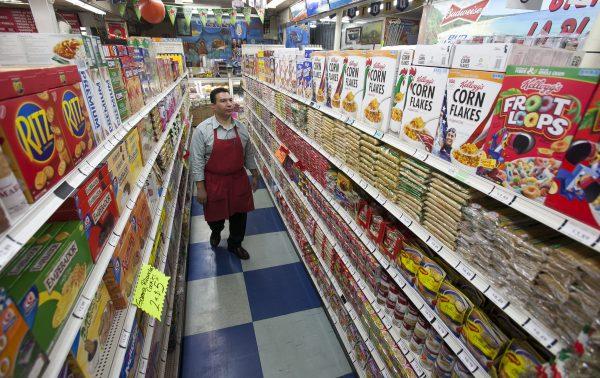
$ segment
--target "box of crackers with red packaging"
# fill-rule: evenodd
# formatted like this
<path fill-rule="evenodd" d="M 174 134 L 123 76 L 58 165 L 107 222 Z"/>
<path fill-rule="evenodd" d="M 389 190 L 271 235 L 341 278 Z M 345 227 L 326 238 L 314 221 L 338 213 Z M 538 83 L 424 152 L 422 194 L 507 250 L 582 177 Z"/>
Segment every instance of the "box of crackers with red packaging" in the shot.
<path fill-rule="evenodd" d="M 79 82 L 71 85 L 54 88 L 49 91 L 51 98 L 55 105 L 55 120 L 60 128 L 60 133 L 56 129 L 56 134 L 63 136 L 74 165 L 76 165 L 84 159 L 92 150 L 95 144 L 91 124 L 85 104 Z"/>
<path fill-rule="evenodd" d="M 600 70 L 556 67 L 508 66 L 499 96 L 494 108 L 491 124 L 480 151 L 478 174 L 535 201 L 543 202 L 552 189 L 554 178 L 571 143 L 600 77 Z"/>
<path fill-rule="evenodd" d="M 61 67 L 41 67 L 37 68 L 23 67 L 0 68 L 0 100 L 38 93 L 50 88 L 73 84 L 81 80 L 76 65 L 70 65 Z"/>
<path fill-rule="evenodd" d="M 47 90 L 39 93 L 0 101 L 0 135 L 2 151 L 8 159 L 10 166 L 20 183 L 28 202 L 32 203 L 41 197 L 72 169 L 73 163 L 64 137 L 55 134 L 56 130 L 60 132 L 57 120 L 58 111 Z"/>
<path fill-rule="evenodd" d="M 549 194 L 545 201 L 546 205 L 593 227 L 600 229 L 600 84 L 596 89 L 578 129 L 557 173 Z"/>

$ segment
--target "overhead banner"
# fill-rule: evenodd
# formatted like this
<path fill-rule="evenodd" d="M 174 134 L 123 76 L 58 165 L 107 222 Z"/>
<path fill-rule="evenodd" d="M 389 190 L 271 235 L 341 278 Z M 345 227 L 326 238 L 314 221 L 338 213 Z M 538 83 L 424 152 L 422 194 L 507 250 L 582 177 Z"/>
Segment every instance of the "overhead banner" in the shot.
<path fill-rule="evenodd" d="M 133 5 L 134 11 L 139 22 L 141 20 L 141 16 L 140 1 L 138 0 L 133 0 Z"/>
<path fill-rule="evenodd" d="M 529 7 L 517 7 L 514 1 L 470 0 L 453 0 L 436 2 L 425 6 L 420 27 L 419 44 L 429 44 L 449 42 L 477 37 L 496 37 L 505 41 L 507 37 L 523 38 L 543 36 L 554 37 L 575 36 L 588 34 L 598 15 L 600 8 L 594 1 L 590 5 L 572 6 L 568 0 L 541 0 L 540 10 L 537 10 L 539 3 Z"/>
<path fill-rule="evenodd" d="M 222 17 L 223 13 L 222 9 L 213 9 L 213 13 L 215 17 L 215 19 L 217 26 L 221 27 L 222 25 Z"/>
<path fill-rule="evenodd" d="M 116 6 L 118 6 L 118 11 L 121 17 L 123 17 L 125 13 L 127 3 L 120 3 Z"/>
<path fill-rule="evenodd" d="M 167 13 L 172 24 L 173 25 L 175 24 L 175 20 L 177 12 L 177 7 L 173 5 L 165 5 L 165 9 Z"/>
<path fill-rule="evenodd" d="M 192 15 L 194 10 L 194 7 L 186 6 L 183 7 L 183 12 L 185 20 L 186 26 L 189 27 L 191 22 Z"/>
<path fill-rule="evenodd" d="M 231 10 L 230 15 L 230 21 L 229 19 L 230 25 L 235 25 L 237 17 L 237 11 L 235 8 Z"/>
<path fill-rule="evenodd" d="M 266 0 L 255 0 L 254 5 L 254 7 L 261 21 L 261 23 L 264 23 L 264 18 L 266 6 Z"/>
<path fill-rule="evenodd" d="M 200 9 L 199 11 L 200 21 L 203 27 L 205 27 L 207 23 L 208 11 L 205 9 Z"/>
<path fill-rule="evenodd" d="M 251 8 L 249 7 L 244 7 L 243 10 L 243 14 L 247 24 L 249 25 L 250 24 L 251 14 Z"/>

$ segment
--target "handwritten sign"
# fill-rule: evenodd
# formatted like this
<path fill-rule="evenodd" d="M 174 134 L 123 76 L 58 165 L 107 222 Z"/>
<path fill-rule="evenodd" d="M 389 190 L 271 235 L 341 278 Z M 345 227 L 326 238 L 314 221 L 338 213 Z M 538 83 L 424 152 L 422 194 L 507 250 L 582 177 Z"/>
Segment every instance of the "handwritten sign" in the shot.
<path fill-rule="evenodd" d="M 137 307 L 156 319 L 160 321 L 161 319 L 163 307 L 170 278 L 151 265 L 145 264 L 140 271 L 136 287 L 135 286 L 133 304 Z"/>

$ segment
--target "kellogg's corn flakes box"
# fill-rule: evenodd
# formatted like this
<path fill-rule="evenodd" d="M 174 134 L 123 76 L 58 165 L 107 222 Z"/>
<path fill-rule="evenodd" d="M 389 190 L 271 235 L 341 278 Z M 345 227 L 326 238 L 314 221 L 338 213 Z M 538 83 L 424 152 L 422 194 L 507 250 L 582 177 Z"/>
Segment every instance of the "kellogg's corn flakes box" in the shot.
<path fill-rule="evenodd" d="M 338 109 L 340 108 L 341 100 L 341 94 L 343 83 L 343 77 L 345 69 L 345 52 L 339 51 L 329 51 L 327 54 L 327 103 L 331 108 Z"/>
<path fill-rule="evenodd" d="M 483 145 L 483 151 L 477 173 L 489 179 L 531 199 L 542 202 L 550 192 L 556 192 L 557 188 L 553 188 L 554 178 L 571 143 L 600 77 L 600 70 L 556 67 L 518 66 L 508 66 L 501 90 L 493 112 L 492 124 Z"/>
<path fill-rule="evenodd" d="M 367 69 L 367 53 L 363 51 L 345 51 L 344 64 L 345 68 L 342 80 L 342 89 L 340 97 L 342 113 L 355 119 L 360 113 L 365 86 Z"/>
<path fill-rule="evenodd" d="M 393 102 L 391 113 L 389 128 L 389 131 L 396 135 L 400 133 L 402 123 L 402 119 L 407 97 L 407 89 L 414 79 L 414 69 L 411 71 L 411 66 L 414 54 L 414 48 L 408 47 L 399 50 L 399 60 L 397 77 L 393 92 L 392 102 Z"/>
<path fill-rule="evenodd" d="M 361 111 L 359 119 L 368 125 L 382 130 L 384 132 L 388 130 L 389 121 L 392 104 L 392 96 L 396 77 L 398 60 L 398 51 L 378 51 L 367 51 L 367 70 L 365 88 L 361 107 Z"/>
<path fill-rule="evenodd" d="M 312 97 L 313 101 L 323 105 L 327 105 L 327 69 L 326 65 L 327 59 L 327 52 L 323 51 L 315 51 L 311 53 L 312 69 L 312 88 L 313 92 Z"/>

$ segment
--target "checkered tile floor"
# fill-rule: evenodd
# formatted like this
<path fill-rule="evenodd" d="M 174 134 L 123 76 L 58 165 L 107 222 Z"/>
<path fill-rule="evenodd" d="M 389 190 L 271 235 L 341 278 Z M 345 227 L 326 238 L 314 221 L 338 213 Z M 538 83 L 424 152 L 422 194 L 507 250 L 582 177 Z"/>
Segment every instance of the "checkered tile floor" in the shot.
<path fill-rule="evenodd" d="M 254 196 L 256 210 L 248 214 L 246 238 L 243 244 L 252 257 L 242 262 L 225 248 L 229 230 L 226 224 L 220 247 L 213 251 L 208 243 L 210 231 L 204 219 L 202 206 L 194 200 L 192 204 L 192 220 L 189 250 L 185 335 L 183 343 L 183 358 L 181 370 L 184 377 L 327 377 L 352 376 L 350 366 L 321 305 L 320 299 L 302 263 L 298 258 L 284 225 L 263 184 Z"/>

